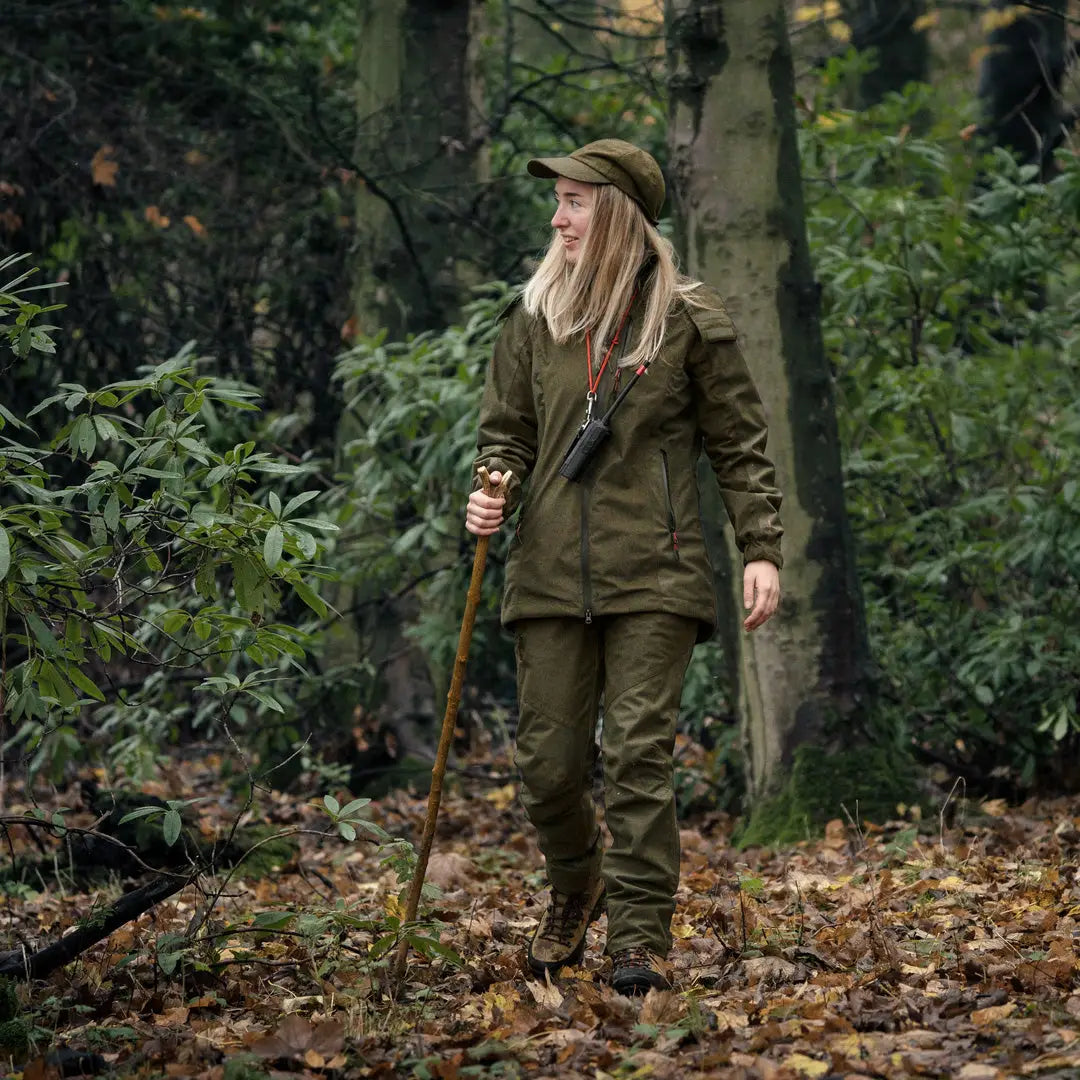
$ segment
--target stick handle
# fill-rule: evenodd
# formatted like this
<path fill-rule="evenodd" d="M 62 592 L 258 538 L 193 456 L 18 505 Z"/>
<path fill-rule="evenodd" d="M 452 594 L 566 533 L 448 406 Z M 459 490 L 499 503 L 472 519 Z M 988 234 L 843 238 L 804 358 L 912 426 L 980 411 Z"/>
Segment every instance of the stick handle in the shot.
<path fill-rule="evenodd" d="M 446 765 L 454 731 L 472 633 L 478 608 L 490 537 L 484 536 L 478 538 L 474 556 L 472 572 L 458 643 L 452 679 L 449 690 L 440 739 L 433 768 L 426 818 L 420 848 L 407 902 L 404 923 L 412 923 L 416 918 L 435 831 Z M 478 471 L 485 494 L 494 497 L 505 496 L 513 472 L 504 473 L 498 486 L 492 485 L 487 468 L 480 467 Z M 400 982 L 403 976 L 408 948 L 408 938 L 402 935 L 395 959 L 395 981 Z"/>

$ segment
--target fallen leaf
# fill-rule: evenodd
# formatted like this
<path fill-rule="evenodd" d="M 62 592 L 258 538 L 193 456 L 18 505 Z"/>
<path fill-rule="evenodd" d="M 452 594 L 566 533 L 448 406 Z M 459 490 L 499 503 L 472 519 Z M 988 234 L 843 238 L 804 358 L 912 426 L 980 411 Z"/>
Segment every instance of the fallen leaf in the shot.
<path fill-rule="evenodd" d="M 118 170 L 118 163 L 110 159 L 115 149 L 110 145 L 104 145 L 98 149 L 91 160 L 91 172 L 93 183 L 100 186 L 116 187 L 116 174 Z"/>
<path fill-rule="evenodd" d="M 513 783 L 508 784 L 494 789 L 488 792 L 485 797 L 494 804 L 495 808 L 500 811 L 504 811 L 512 805 L 518 797 L 517 785 Z"/>
<path fill-rule="evenodd" d="M 972 1022 L 980 1026 L 991 1024 L 1006 1018 L 1014 1013 L 1018 1007 L 1014 1001 L 1006 1004 L 975 1010 L 970 1014 Z"/>
<path fill-rule="evenodd" d="M 748 984 L 753 985 L 761 982 L 778 983 L 788 981 L 793 977 L 796 970 L 796 964 L 780 957 L 765 956 L 749 958 L 743 962 L 743 968 Z"/>
<path fill-rule="evenodd" d="M 456 852 L 434 853 L 430 858 L 426 876 L 427 880 L 444 890 L 466 887 L 470 884 L 472 876 L 477 872 L 472 860 Z"/>
<path fill-rule="evenodd" d="M 1002 1070 L 992 1065 L 980 1063 L 967 1063 L 961 1067 L 956 1074 L 957 1080 L 1002 1080 L 1005 1075 Z"/>
<path fill-rule="evenodd" d="M 548 982 L 542 982 L 538 980 L 527 980 L 526 986 L 537 1004 L 544 1008 L 555 1010 L 563 1004 L 564 996 L 557 986 Z"/>
<path fill-rule="evenodd" d="M 677 993 L 667 990 L 652 989 L 648 993 L 643 1002 L 639 1018 L 641 1023 L 664 1026 L 677 1024 L 685 1014 L 685 1008 L 681 998 Z"/>
<path fill-rule="evenodd" d="M 800 1075 L 810 1077 L 820 1077 L 829 1073 L 831 1067 L 829 1063 L 812 1058 L 804 1054 L 796 1052 L 789 1055 L 783 1062 L 784 1066 L 795 1071 Z"/>
<path fill-rule="evenodd" d="M 183 217 L 183 221 L 196 236 L 203 237 L 206 235 L 207 231 L 204 225 L 194 215 L 188 214 Z"/>

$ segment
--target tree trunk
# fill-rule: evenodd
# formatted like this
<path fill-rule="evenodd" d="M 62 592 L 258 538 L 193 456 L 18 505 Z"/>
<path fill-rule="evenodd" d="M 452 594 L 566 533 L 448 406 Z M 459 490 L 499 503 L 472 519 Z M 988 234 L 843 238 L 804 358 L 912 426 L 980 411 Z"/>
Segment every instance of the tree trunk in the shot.
<path fill-rule="evenodd" d="M 870 776 L 872 751 L 847 757 L 834 751 L 850 747 L 868 710 L 868 646 L 845 506 L 832 386 L 819 325 L 819 291 L 812 272 L 805 226 L 793 99 L 794 78 L 783 0 L 669 0 L 667 16 L 671 101 L 670 133 L 672 192 L 688 273 L 720 288 L 728 298 L 771 422 L 769 445 L 784 496 L 784 601 L 776 617 L 750 637 L 741 631 L 741 561 L 732 549 L 727 558 L 740 572 L 717 574 L 729 587 L 721 600 L 724 643 L 741 675 L 737 697 L 747 753 L 748 788 L 754 813 L 743 840 L 788 840 L 803 834 L 823 818 L 842 815 L 842 801 L 856 815 L 892 786 Z"/>
<path fill-rule="evenodd" d="M 450 324 L 470 286 L 481 279 L 467 255 L 478 248 L 467 209 L 475 191 L 482 136 L 477 115 L 476 50 L 470 46 L 472 28 L 481 24 L 479 9 L 466 0 L 362 0 L 364 24 L 358 45 L 357 105 L 359 122 L 355 160 L 364 169 L 356 201 L 357 255 L 353 291 L 357 332 L 368 336 L 386 328 L 391 339 Z M 340 586 L 330 600 L 339 611 L 368 607 L 371 619 L 354 618 L 336 630 L 327 653 L 330 665 L 372 663 L 375 670 L 372 695 L 382 727 L 391 731 L 400 754 L 389 764 L 402 778 L 415 772 L 399 767 L 416 756 L 430 759 L 437 736 L 434 688 L 427 659 L 404 631 L 415 614 L 414 603 Z M 363 418 L 344 416 L 338 432 L 339 445 L 344 447 Z M 358 769 L 353 779 L 371 785 Z"/>
<path fill-rule="evenodd" d="M 470 84 L 470 0 L 365 0 L 358 52 L 357 107 L 359 122 L 355 159 L 362 171 L 356 204 L 357 262 L 354 292 L 358 331 L 370 335 L 385 326 L 393 337 L 446 324 L 456 312 L 466 288 L 474 279 L 463 257 L 470 249 L 466 208 L 475 185 L 476 145 L 473 88 Z"/>
<path fill-rule="evenodd" d="M 988 35 L 988 50 L 981 66 L 978 92 L 984 115 L 981 133 L 995 144 L 1009 150 L 1025 163 L 1038 164 L 1044 178 L 1050 170 L 1054 151 L 1063 141 L 1066 129 L 1077 117 L 1062 105 L 1061 87 L 1071 49 L 1066 32 L 1067 0 L 1046 0 L 1041 6 L 1049 10 L 1027 11 L 1003 0 L 994 0 L 994 9 L 1000 12 L 1000 19 Z"/>
<path fill-rule="evenodd" d="M 925 12 L 925 0 L 844 0 L 843 17 L 852 30 L 852 45 L 859 51 L 874 50 L 877 60 L 875 68 L 860 80 L 858 108 L 866 108 L 878 103 L 890 92 L 901 91 L 907 83 L 926 81 L 928 76 L 929 44 L 925 31 L 917 26 L 917 21 Z"/>

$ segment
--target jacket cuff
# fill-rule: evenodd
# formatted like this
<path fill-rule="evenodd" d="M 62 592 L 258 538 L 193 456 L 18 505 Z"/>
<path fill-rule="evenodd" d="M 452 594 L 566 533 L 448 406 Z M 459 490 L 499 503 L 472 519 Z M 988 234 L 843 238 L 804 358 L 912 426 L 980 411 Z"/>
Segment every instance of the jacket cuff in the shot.
<path fill-rule="evenodd" d="M 783 559 L 778 546 L 760 543 L 748 543 L 742 554 L 744 565 L 757 560 L 764 560 L 773 563 L 779 570 L 783 568 Z"/>

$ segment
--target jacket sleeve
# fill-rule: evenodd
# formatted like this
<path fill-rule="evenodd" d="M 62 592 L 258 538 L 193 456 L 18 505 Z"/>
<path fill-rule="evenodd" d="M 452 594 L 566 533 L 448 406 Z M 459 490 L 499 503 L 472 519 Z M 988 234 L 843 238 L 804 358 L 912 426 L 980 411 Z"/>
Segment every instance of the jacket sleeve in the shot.
<path fill-rule="evenodd" d="M 478 452 L 473 464 L 474 489 L 480 485 L 475 471 L 482 465 L 490 471 L 513 472 L 507 494 L 506 516 L 513 512 L 519 502 L 521 486 L 528 477 L 535 462 L 538 442 L 538 427 L 532 381 L 532 352 L 527 317 L 520 305 L 516 305 L 506 321 L 496 341 L 486 375 L 479 416 L 477 442 Z"/>
<path fill-rule="evenodd" d="M 781 494 L 776 486 L 773 462 L 766 456 L 767 426 L 762 402 L 736 339 L 736 331 L 725 311 L 693 311 L 692 316 L 701 338 L 693 348 L 686 366 L 696 392 L 698 424 L 704 438 L 704 447 L 717 478 L 724 503 L 734 529 L 736 543 L 745 563 L 763 558 L 782 568 L 781 539 L 783 531 L 780 519 Z"/>

